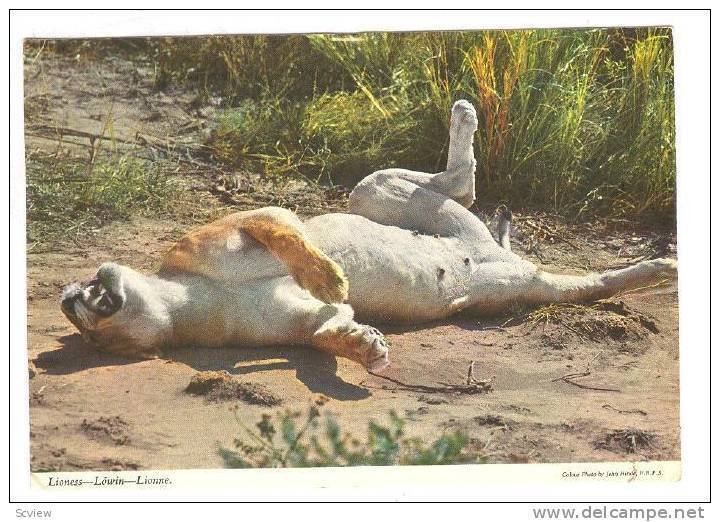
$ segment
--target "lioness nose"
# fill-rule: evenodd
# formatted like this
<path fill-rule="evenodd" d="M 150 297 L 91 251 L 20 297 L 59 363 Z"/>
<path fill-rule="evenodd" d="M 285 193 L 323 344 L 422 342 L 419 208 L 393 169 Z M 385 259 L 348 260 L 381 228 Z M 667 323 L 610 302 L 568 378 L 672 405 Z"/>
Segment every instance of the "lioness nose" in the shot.
<path fill-rule="evenodd" d="M 80 289 L 77 284 L 67 285 L 63 291 L 61 302 L 61 308 L 72 312 L 72 306 L 74 302 L 80 294 Z"/>
<path fill-rule="evenodd" d="M 79 294 L 74 294 L 70 296 L 64 297 L 63 298 L 61 302 L 61 306 L 63 309 L 70 310 L 72 309 L 73 302 L 75 301 L 78 295 Z"/>

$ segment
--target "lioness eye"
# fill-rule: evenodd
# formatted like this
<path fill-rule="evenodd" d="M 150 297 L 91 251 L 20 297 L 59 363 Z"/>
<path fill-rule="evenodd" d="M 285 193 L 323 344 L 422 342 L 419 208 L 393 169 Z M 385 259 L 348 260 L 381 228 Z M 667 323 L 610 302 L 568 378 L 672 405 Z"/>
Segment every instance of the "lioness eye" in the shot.
<path fill-rule="evenodd" d="M 103 307 L 111 307 L 113 303 L 112 304 L 112 300 L 106 292 L 101 298 L 98 304 Z"/>

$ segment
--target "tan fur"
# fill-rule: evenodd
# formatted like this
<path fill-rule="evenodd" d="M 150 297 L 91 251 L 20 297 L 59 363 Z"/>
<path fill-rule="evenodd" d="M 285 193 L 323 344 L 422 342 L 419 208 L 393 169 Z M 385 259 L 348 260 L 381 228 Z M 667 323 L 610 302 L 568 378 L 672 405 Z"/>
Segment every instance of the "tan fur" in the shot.
<path fill-rule="evenodd" d="M 214 253 L 228 251 L 228 242 L 232 242 L 234 234 L 245 233 L 263 246 L 285 264 L 296 282 L 320 300 L 327 303 L 344 302 L 348 294 L 348 283 L 340 266 L 309 242 L 297 225 L 274 214 L 262 213 L 252 211 L 232 214 L 195 230 L 184 237 L 168 252 L 162 263 L 161 272 L 178 272 L 204 274 L 213 277 L 217 268 L 217 259 Z"/>
<path fill-rule="evenodd" d="M 343 302 L 347 300 L 348 294 L 348 282 L 340 266 L 306 240 L 302 233 L 295 228 L 276 221 L 268 216 L 258 216 L 245 219 L 241 225 L 241 230 L 254 238 L 287 265 L 293 277 L 300 286 L 306 289 L 316 298 L 326 303 Z"/>

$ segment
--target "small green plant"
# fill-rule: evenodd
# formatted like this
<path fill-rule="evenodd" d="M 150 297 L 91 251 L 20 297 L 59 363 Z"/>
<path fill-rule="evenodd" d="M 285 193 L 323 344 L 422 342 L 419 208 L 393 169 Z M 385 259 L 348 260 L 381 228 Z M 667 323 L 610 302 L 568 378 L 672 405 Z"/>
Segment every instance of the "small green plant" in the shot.
<path fill-rule="evenodd" d="M 52 155 L 40 155 L 27 160 L 27 191 L 26 195 L 28 244 L 45 243 L 50 239 L 73 240 L 95 230 L 108 222 L 119 219 L 127 219 L 134 215 L 148 215 L 162 213 L 174 203 L 176 188 L 172 180 L 162 173 L 158 164 L 127 155 L 98 158 L 91 164 L 78 158 L 58 158 Z"/>
<path fill-rule="evenodd" d="M 485 462 L 484 456 L 469 450 L 469 437 L 460 431 L 442 435 L 430 444 L 425 444 L 421 439 L 405 437 L 405 421 L 394 412 L 389 413 L 389 425 L 385 426 L 373 421 L 369 421 L 366 439 L 362 441 L 342 431 L 336 420 L 330 415 L 321 415 L 318 406 L 312 406 L 301 423 L 297 421 L 303 416 L 298 412 L 279 413 L 274 423 L 272 416 L 264 414 L 253 430 L 248 428 L 237 418 L 245 433 L 245 438 L 236 438 L 234 442 L 235 449 L 220 448 L 219 452 L 227 467 L 234 468 L 265 467 L 303 467 L 381 465 L 419 465 L 473 463 Z"/>

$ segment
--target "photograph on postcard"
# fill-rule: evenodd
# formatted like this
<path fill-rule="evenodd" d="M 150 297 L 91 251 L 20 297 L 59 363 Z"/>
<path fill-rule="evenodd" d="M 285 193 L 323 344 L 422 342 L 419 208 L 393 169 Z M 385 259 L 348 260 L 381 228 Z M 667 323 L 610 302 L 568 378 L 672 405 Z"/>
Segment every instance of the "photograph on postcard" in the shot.
<path fill-rule="evenodd" d="M 30 472 L 46 472 L 445 464 L 661 462 L 680 460 L 673 43 L 670 27 L 640 27 L 340 34 L 230 35 L 24 40 L 24 77 Z"/>

